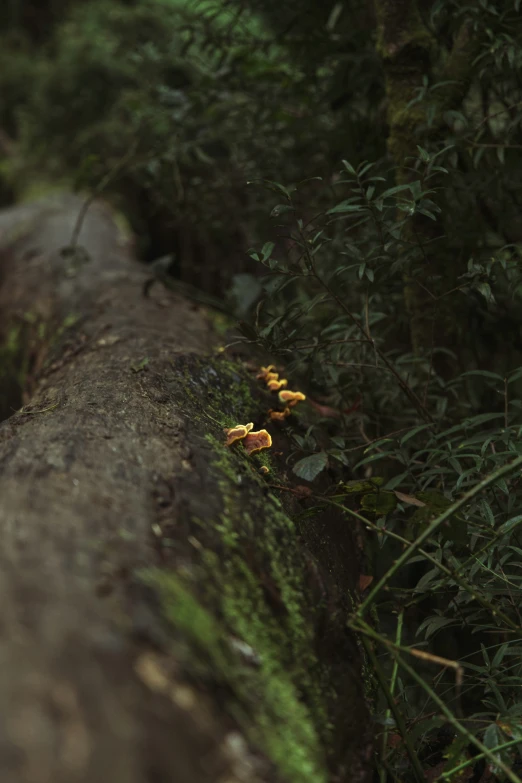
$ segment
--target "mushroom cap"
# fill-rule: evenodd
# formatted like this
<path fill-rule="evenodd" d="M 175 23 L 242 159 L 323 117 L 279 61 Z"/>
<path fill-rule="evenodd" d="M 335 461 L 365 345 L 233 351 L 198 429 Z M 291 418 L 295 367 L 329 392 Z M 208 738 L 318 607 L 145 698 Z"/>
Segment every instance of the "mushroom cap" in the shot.
<path fill-rule="evenodd" d="M 283 390 L 279 392 L 279 400 L 283 403 L 287 403 L 291 407 L 296 406 L 297 402 L 305 400 L 306 396 L 300 392 L 295 392 L 288 390 Z"/>
<path fill-rule="evenodd" d="M 268 374 L 271 374 L 275 368 L 275 366 L 274 365 L 270 365 L 266 367 L 261 366 L 259 374 L 256 376 L 258 380 L 259 379 L 264 380 Z M 277 373 L 275 373 L 275 374 L 277 378 Z"/>
<path fill-rule="evenodd" d="M 264 475 L 268 474 L 270 471 L 270 470 L 267 466 L 263 465 L 259 468 L 259 472 Z"/>
<path fill-rule="evenodd" d="M 226 444 L 224 445 L 230 446 L 239 440 L 244 439 L 247 435 L 253 428 L 253 423 L 249 423 L 245 425 L 236 425 L 231 428 L 225 429 L 225 433 L 227 436 Z"/>
<path fill-rule="evenodd" d="M 259 452 L 272 446 L 272 438 L 266 429 L 255 432 L 249 432 L 244 439 L 243 442 L 244 447 L 248 455 Z"/>
<path fill-rule="evenodd" d="M 283 387 L 287 385 L 288 381 L 285 379 L 276 380 L 278 379 L 273 379 L 268 381 L 267 382 L 267 388 L 271 391 L 277 391 Z"/>
<path fill-rule="evenodd" d="M 268 411 L 269 417 L 271 421 L 284 421 L 292 413 L 291 408 L 287 406 L 283 411 L 279 411 L 271 409 Z"/>

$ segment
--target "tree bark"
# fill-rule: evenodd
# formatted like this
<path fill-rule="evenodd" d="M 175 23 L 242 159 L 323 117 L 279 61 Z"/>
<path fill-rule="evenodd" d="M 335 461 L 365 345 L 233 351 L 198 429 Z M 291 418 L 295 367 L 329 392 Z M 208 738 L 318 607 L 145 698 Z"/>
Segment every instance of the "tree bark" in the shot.
<path fill-rule="evenodd" d="M 105 204 L 95 202 L 88 212 L 80 236 L 81 249 L 61 253 L 68 246 L 82 202 L 66 194 L 0 212 L 0 344 L 13 366 L 22 367 L 24 405 L 0 424 L 0 779 L 14 783 L 177 783 L 367 781 L 371 741 L 359 647 L 345 624 L 356 596 L 358 562 L 351 529 L 339 517 L 304 511 L 308 501 L 291 502 L 283 461 L 271 456 L 268 476 L 259 473 L 261 459 L 223 445 L 223 427 L 250 421 L 262 427 L 271 401 L 242 363 L 212 350 L 218 344 L 209 313 L 156 287 L 147 299 L 141 293 L 147 272 L 132 259 L 132 245 Z M 284 435 L 273 431 L 273 452 L 285 449 Z"/>

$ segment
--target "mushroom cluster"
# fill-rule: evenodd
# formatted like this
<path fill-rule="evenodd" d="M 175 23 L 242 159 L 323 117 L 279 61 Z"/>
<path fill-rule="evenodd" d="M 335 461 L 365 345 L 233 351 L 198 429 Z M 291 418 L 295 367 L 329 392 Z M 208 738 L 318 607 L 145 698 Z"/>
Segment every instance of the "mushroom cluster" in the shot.
<path fill-rule="evenodd" d="M 283 421 L 292 413 L 291 408 L 295 406 L 298 402 L 306 399 L 305 395 L 300 392 L 295 392 L 285 389 L 288 384 L 287 379 L 280 379 L 278 374 L 275 370 L 274 364 L 261 368 L 256 378 L 264 381 L 269 391 L 277 391 L 279 400 L 285 407 L 282 411 L 273 409 L 268 410 L 268 416 L 271 421 Z"/>
<path fill-rule="evenodd" d="M 271 421 L 283 421 L 292 414 L 292 409 L 298 402 L 307 399 L 302 392 L 295 392 L 285 389 L 288 383 L 287 379 L 280 379 L 273 364 L 266 367 L 261 367 L 256 379 L 264 381 L 269 391 L 278 391 L 278 399 L 284 406 L 283 410 L 269 409 L 268 416 Z M 252 422 L 245 424 L 238 424 L 233 427 L 225 429 L 226 439 L 226 446 L 232 446 L 240 441 L 249 456 L 271 447 L 272 443 L 271 435 L 264 429 L 254 432 Z M 264 473 L 270 472 L 264 465 L 260 470 Z"/>
<path fill-rule="evenodd" d="M 264 429 L 259 431 L 253 432 L 253 423 L 249 423 L 245 425 L 237 425 L 231 428 L 225 429 L 225 433 L 227 437 L 226 445 L 230 446 L 239 441 L 241 441 L 246 451 L 249 456 L 271 447 L 272 443 L 272 439 L 269 433 Z"/>
<path fill-rule="evenodd" d="M 267 367 L 262 367 L 256 378 L 265 381 L 267 388 L 271 391 L 278 391 L 287 385 L 288 381 L 285 379 L 279 379 L 279 374 L 274 371 L 274 365 L 270 365 Z"/>

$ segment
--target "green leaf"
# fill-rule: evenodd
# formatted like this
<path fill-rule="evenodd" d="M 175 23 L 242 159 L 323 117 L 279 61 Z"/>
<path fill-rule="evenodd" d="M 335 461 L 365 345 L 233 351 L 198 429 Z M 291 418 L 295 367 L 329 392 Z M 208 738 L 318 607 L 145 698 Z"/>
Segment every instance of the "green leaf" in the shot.
<path fill-rule="evenodd" d="M 472 370 L 462 374 L 460 377 L 479 376 L 485 377 L 504 382 L 504 378 L 500 375 L 496 373 L 490 371 L 482 370 Z"/>
<path fill-rule="evenodd" d="M 389 458 L 390 455 L 387 453 L 378 453 L 369 456 L 360 461 L 355 465 L 353 469 L 360 467 L 366 464 L 375 462 L 384 458 Z"/>
<path fill-rule="evenodd" d="M 355 176 L 356 172 L 352 165 L 346 160 L 342 160 L 343 165 L 347 171 L 351 174 Z"/>
<path fill-rule="evenodd" d="M 514 382 L 522 377 L 522 368 L 519 368 L 508 375 L 508 383 L 510 383 Z"/>
<path fill-rule="evenodd" d="M 263 246 L 261 251 L 262 255 L 262 260 L 265 261 L 270 257 L 275 246 L 275 242 L 266 242 Z"/>
<path fill-rule="evenodd" d="M 400 443 L 401 446 L 405 444 L 409 440 L 417 434 L 422 431 L 433 426 L 432 424 L 423 424 L 425 425 L 420 425 L 414 428 L 405 434 L 401 440 Z"/>
<path fill-rule="evenodd" d="M 270 214 L 272 218 L 278 217 L 282 214 L 289 212 L 294 211 L 294 207 L 292 205 L 282 204 L 277 204 L 272 210 Z"/>
<path fill-rule="evenodd" d="M 502 741 L 502 737 L 499 730 L 498 726 L 494 723 L 490 724 L 484 733 L 483 744 L 489 749 L 495 749 Z"/>
<path fill-rule="evenodd" d="M 364 495 L 361 499 L 361 506 L 364 511 L 374 514 L 380 517 L 394 511 L 397 505 L 397 498 L 393 492 L 386 492 L 382 491 L 377 493 L 369 494 Z"/>
<path fill-rule="evenodd" d="M 451 624 L 456 624 L 453 619 L 439 616 L 431 617 L 418 628 L 417 635 L 424 629 L 425 633 L 424 638 L 427 639 L 434 635 L 440 629 Z M 419 581 L 419 583 L 415 589 L 417 591 L 421 590 Z"/>
<path fill-rule="evenodd" d="M 410 185 L 398 185 L 384 191 L 380 196 L 381 199 L 384 199 L 397 193 L 402 192 L 406 190 L 410 190 Z"/>
<path fill-rule="evenodd" d="M 522 515 L 517 515 L 504 523 L 499 527 L 497 531 L 499 535 L 503 535 L 509 532 L 516 527 L 522 522 Z"/>
<path fill-rule="evenodd" d="M 363 494 L 370 491 L 377 491 L 384 481 L 382 477 L 375 477 L 368 480 L 357 480 L 345 482 L 341 485 L 342 490 L 347 494 Z"/>
<path fill-rule="evenodd" d="M 487 522 L 492 528 L 495 523 L 495 518 L 492 509 L 488 503 L 485 499 L 481 498 L 478 503 L 482 516 Z"/>
<path fill-rule="evenodd" d="M 344 201 L 327 211 L 327 215 L 339 213 L 359 212 L 363 211 L 364 207 L 360 204 L 347 203 L 349 201 Z"/>
<path fill-rule="evenodd" d="M 293 468 L 293 472 L 300 478 L 311 482 L 328 466 L 328 455 L 323 451 L 317 453 L 304 458 L 298 461 Z"/>
<path fill-rule="evenodd" d="M 408 477 L 409 473 L 407 471 L 402 473 L 395 476 L 387 482 L 383 489 L 390 490 L 394 490 L 398 486 Z"/>

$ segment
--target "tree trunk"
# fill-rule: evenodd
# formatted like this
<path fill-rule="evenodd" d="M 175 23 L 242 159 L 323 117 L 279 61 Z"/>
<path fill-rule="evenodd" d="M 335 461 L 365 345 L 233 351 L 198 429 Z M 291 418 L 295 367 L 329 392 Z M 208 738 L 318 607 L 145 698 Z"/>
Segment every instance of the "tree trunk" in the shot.
<path fill-rule="evenodd" d="M 448 130 L 445 118 L 447 110 L 459 108 L 469 89 L 473 62 L 481 42 L 473 35 L 469 22 L 464 21 L 455 37 L 451 51 L 447 53 L 427 28 L 422 18 L 417 0 L 375 0 L 378 29 L 378 48 L 385 72 L 389 130 L 388 151 L 397 168 L 396 181 L 400 186 L 420 177 L 412 171 L 413 161 L 418 155 L 418 146 L 435 151 Z M 458 275 L 466 270 L 456 265 L 454 254 L 449 253 L 445 246 L 443 226 L 422 215 L 416 215 L 406 228 L 404 237 L 418 252 L 405 277 L 404 299 L 410 322 L 411 345 L 416 354 L 430 354 L 434 344 L 455 348 L 455 304 L 444 298 L 444 293 L 458 286 Z M 439 89 L 432 93 L 424 89 L 423 80 L 428 76 L 430 85 L 437 84 Z M 445 183 L 432 180 L 427 185 L 431 188 Z M 430 198 L 438 200 L 434 192 Z"/>
<path fill-rule="evenodd" d="M 154 286 L 148 299 L 141 294 L 147 272 L 132 259 L 132 247 L 106 205 L 94 203 L 87 214 L 80 237 L 82 248 L 60 252 L 69 245 L 81 202 L 67 195 L 0 212 L 0 326 L 5 370 L 17 366 L 25 405 L 0 424 L 0 779 L 10 783 L 182 783 L 273 781 L 366 781 L 371 746 L 359 647 L 345 626 L 356 596 L 357 558 L 351 529 L 342 518 L 302 512 L 313 504 L 275 486 L 288 486 L 283 460 L 273 456 L 269 475 L 259 473 L 260 458 L 223 445 L 223 427 L 250 421 L 263 428 L 271 400 L 242 364 L 212 350 L 217 344 L 210 314 Z M 273 431 L 274 452 L 285 448 L 284 436 Z"/>

